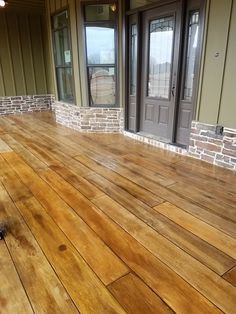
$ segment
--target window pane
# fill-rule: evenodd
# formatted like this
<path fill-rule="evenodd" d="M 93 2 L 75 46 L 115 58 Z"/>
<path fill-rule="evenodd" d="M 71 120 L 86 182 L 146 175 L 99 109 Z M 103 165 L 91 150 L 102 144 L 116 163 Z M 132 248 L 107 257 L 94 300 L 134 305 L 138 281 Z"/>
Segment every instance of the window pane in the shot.
<path fill-rule="evenodd" d="M 114 28 L 102 27 L 95 27 L 87 26 L 86 29 L 87 52 L 88 65 L 89 64 L 114 64 L 115 62 L 115 52 L 114 45 L 115 47 L 114 34 Z"/>
<path fill-rule="evenodd" d="M 92 21 L 105 21 L 114 20 L 115 18 L 115 13 L 117 9 L 117 7 L 115 3 L 114 4 L 96 5 L 87 5 L 85 8 L 85 18 L 87 22 Z"/>
<path fill-rule="evenodd" d="M 115 103 L 116 87 L 116 83 L 115 68 L 113 67 L 89 67 L 89 81 L 91 100 L 91 105 L 114 105 Z"/>
<path fill-rule="evenodd" d="M 164 99 L 168 99 L 170 91 L 171 72 L 172 62 L 173 39 L 174 23 L 174 18 L 171 16 L 151 21 L 150 26 L 149 56 L 149 70 L 148 93 L 147 93 L 149 97 L 156 97 Z"/>
<path fill-rule="evenodd" d="M 189 20 L 188 40 L 187 49 L 186 68 L 185 73 L 184 92 L 183 99 L 191 102 L 193 90 L 194 72 L 195 67 L 196 55 L 198 44 L 199 22 L 199 12 L 194 11 L 196 12 L 191 12 Z"/>
<path fill-rule="evenodd" d="M 72 102 L 74 101 L 73 90 L 72 85 L 73 87 L 73 77 L 72 68 L 57 68 L 57 80 L 58 86 L 59 100 L 67 101 L 68 102 Z"/>
<path fill-rule="evenodd" d="M 68 20 L 67 11 L 65 11 L 53 17 L 53 25 L 54 29 L 66 26 L 68 22 Z"/>
<path fill-rule="evenodd" d="M 71 58 L 70 41 L 69 37 L 68 30 L 67 28 L 62 29 L 62 30 L 54 32 L 55 50 L 55 62 L 56 66 L 66 65 L 69 66 L 71 65 Z"/>
<path fill-rule="evenodd" d="M 137 68 L 137 26 L 138 25 L 135 24 L 131 25 L 131 37 L 130 56 L 130 93 L 131 95 L 135 95 L 136 93 L 136 86 Z"/>

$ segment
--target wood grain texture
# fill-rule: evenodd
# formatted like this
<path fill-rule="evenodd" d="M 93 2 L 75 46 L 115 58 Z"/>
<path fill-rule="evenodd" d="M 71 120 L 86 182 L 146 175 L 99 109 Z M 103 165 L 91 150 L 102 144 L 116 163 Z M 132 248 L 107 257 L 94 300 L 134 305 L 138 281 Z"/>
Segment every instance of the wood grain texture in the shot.
<path fill-rule="evenodd" d="M 4 242 L 5 241 L 0 241 L 0 280 L 1 284 L 0 295 L 0 312 L 8 314 L 15 313 L 33 313 L 32 309 L 26 294 L 22 285 L 19 278 L 10 255 Z"/>
<path fill-rule="evenodd" d="M 236 264 L 236 226 L 235 217 L 236 209 L 235 174 L 231 172 L 138 142 L 119 134 L 83 134 L 56 124 L 51 113 L 37 113 L 28 115 L 0 117 L 0 221 L 7 221 L 9 228 L 5 241 L 0 243 L 1 280 L 5 287 L 0 298 L 6 313 L 15 311 L 11 298 L 14 293 L 18 312 L 75 313 L 187 313 L 234 313 L 236 306 L 235 268 Z"/>
<path fill-rule="evenodd" d="M 7 231 L 6 243 L 17 270 L 30 301 L 33 309 L 35 312 L 56 313 L 78 313 L 78 312 L 69 296 L 42 252 L 39 246 L 23 220 L 15 206 L 0 183 L 0 221 L 4 221 L 6 225 Z M 21 300 L 16 299 L 16 306 L 21 304 Z"/>
<path fill-rule="evenodd" d="M 91 313 L 95 312 L 100 313 L 124 313 L 124 312 L 118 303 L 111 295 L 94 273 L 88 266 L 68 240 L 64 234 L 45 211 L 35 198 L 32 198 L 27 200 L 16 202 L 16 205 L 26 220 L 36 238 L 49 260 L 63 284 L 69 293 L 72 299 L 80 311 L 84 313 Z"/>
<path fill-rule="evenodd" d="M 234 286 L 236 287 L 236 266 L 223 275 L 223 278 L 227 280 L 229 282 Z"/>
<path fill-rule="evenodd" d="M 195 234 L 209 243 L 216 247 L 223 252 L 236 259 L 236 239 L 231 237 L 200 220 L 199 220 L 187 213 L 177 207 L 173 205 L 168 203 L 164 203 L 159 206 L 155 207 L 156 210 L 184 228 Z"/>
<path fill-rule="evenodd" d="M 147 313 L 154 314 L 158 313 L 162 314 L 173 313 L 171 309 L 141 280 L 132 273 L 125 276 L 113 283 L 113 284 L 109 285 L 109 289 L 122 305 L 127 313 L 134 314 L 132 313 L 140 314 Z"/>
<path fill-rule="evenodd" d="M 5 158 L 18 174 L 23 173 L 22 181 L 28 186 L 32 193 L 43 205 L 50 215 L 67 236 L 73 243 L 83 257 L 105 284 L 108 284 L 128 272 L 127 268 L 98 237 L 74 212 L 67 204 L 72 205 L 68 202 L 68 198 L 75 199 L 77 190 L 76 190 L 59 176 L 51 170 L 41 171 L 41 177 L 45 179 L 43 180 L 33 172 L 31 168 L 13 153 L 9 154 L 2 154 Z M 45 181 L 49 183 L 58 191 L 63 190 L 65 203 Z M 14 199 L 14 188 L 13 190 L 9 187 L 8 191 Z M 20 197 L 20 201 L 22 201 L 22 197 Z"/>

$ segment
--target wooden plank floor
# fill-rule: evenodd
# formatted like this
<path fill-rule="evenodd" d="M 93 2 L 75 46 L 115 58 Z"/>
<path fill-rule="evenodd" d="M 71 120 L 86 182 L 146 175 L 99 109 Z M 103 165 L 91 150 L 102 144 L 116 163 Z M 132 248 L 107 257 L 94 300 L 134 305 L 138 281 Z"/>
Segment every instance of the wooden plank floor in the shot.
<path fill-rule="evenodd" d="M 236 313 L 236 173 L 134 141 L 119 134 L 82 134 L 56 124 L 51 113 L 38 113 L 19 116 L 0 117 L 0 221 L 7 226 L 7 235 L 0 243 L 0 313 L 130 313 L 134 314 L 141 313 Z"/>

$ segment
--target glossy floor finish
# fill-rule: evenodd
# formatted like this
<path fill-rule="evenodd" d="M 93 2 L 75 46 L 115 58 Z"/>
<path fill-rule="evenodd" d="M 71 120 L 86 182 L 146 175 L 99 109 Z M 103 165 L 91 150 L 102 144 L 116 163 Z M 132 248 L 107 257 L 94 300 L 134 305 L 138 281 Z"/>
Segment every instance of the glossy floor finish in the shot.
<path fill-rule="evenodd" d="M 7 234 L 4 241 L 0 241 L 0 313 L 135 313 L 236 313 L 236 177 L 235 173 L 134 141 L 119 134 L 84 134 L 56 125 L 50 112 L 17 116 L 0 117 L 0 222 L 4 222 L 7 227 Z"/>

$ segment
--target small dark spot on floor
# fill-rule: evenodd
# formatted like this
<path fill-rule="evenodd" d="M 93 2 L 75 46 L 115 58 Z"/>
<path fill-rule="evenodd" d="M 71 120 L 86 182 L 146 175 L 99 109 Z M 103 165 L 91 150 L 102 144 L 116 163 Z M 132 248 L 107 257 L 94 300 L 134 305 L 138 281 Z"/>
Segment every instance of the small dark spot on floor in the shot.
<path fill-rule="evenodd" d="M 65 251 L 67 248 L 67 246 L 63 244 L 58 247 L 59 251 Z"/>
<path fill-rule="evenodd" d="M 6 299 L 0 296 L 0 308 L 2 309 L 6 307 L 7 303 Z"/>

